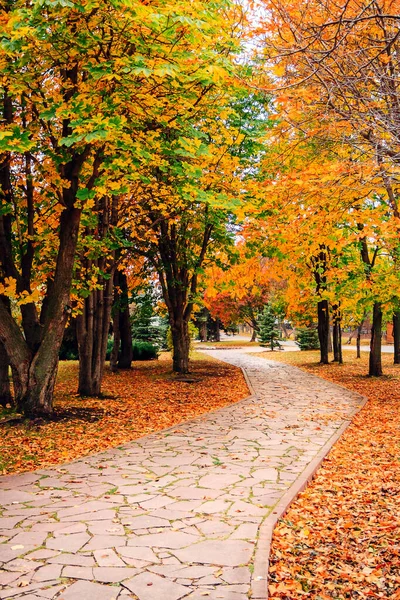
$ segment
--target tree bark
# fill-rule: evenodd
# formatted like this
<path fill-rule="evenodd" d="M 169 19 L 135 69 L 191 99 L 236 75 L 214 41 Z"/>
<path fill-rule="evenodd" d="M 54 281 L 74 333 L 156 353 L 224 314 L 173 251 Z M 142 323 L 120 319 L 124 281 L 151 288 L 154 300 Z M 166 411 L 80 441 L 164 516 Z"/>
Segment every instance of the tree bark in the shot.
<path fill-rule="evenodd" d="M 329 356 L 328 352 L 329 336 L 330 333 L 329 328 L 329 319 L 328 300 L 322 300 L 317 303 L 318 317 L 318 334 L 320 346 L 320 360 L 321 364 L 329 364 Z"/>
<path fill-rule="evenodd" d="M 377 377 L 382 376 L 381 346 L 382 326 L 382 312 L 381 303 L 375 301 L 373 308 L 373 316 L 370 347 L 369 366 L 369 376 L 373 376 Z"/>
<path fill-rule="evenodd" d="M 393 328 L 394 348 L 394 364 L 400 364 L 400 312 L 396 311 L 393 315 Z"/>
<path fill-rule="evenodd" d="M 79 353 L 79 378 L 78 393 L 82 396 L 99 396 L 101 393 L 101 387 L 106 356 L 108 335 L 111 315 L 112 295 L 112 289 L 113 283 L 111 278 L 103 283 L 103 287 L 93 291 L 89 297 L 85 299 L 84 306 L 82 314 L 77 316 L 77 333 Z"/>
<path fill-rule="evenodd" d="M 339 305 L 332 305 L 333 315 L 333 348 L 334 358 L 333 362 L 338 362 L 339 364 L 343 364 L 342 345 L 341 319 L 340 307 Z"/>
<path fill-rule="evenodd" d="M 120 344 L 120 336 L 119 319 L 120 319 L 118 303 L 118 293 L 115 286 L 114 291 L 114 295 L 113 316 L 113 345 L 110 357 L 110 368 L 112 372 L 116 372 L 118 369 L 118 360 Z M 114 276 L 114 280 L 116 280 L 118 276 L 118 272 L 116 271 Z"/>
<path fill-rule="evenodd" d="M 130 369 L 133 357 L 132 340 L 132 334 L 130 318 L 128 289 L 127 278 L 124 272 L 119 272 L 120 301 L 119 299 L 120 306 L 119 311 L 119 332 L 121 343 L 118 364 L 118 369 Z"/>
<path fill-rule="evenodd" d="M 190 338 L 188 326 L 188 322 L 184 318 L 179 318 L 171 322 L 171 329 L 173 344 L 173 368 L 174 372 L 185 374 L 189 372 L 189 362 Z"/>
<path fill-rule="evenodd" d="M 215 334 L 216 342 L 220 342 L 220 320 L 218 317 L 216 320 L 216 327 Z"/>
<path fill-rule="evenodd" d="M 9 372 L 9 361 L 7 353 L 3 344 L 0 342 L 0 406 L 6 407 L 8 404 L 13 405 L 13 399 L 11 394 Z"/>
<path fill-rule="evenodd" d="M 253 328 L 251 337 L 250 342 L 255 342 L 257 337 L 257 331 Z"/>
<path fill-rule="evenodd" d="M 362 324 L 360 324 L 357 329 L 357 333 L 356 344 L 357 351 L 356 358 L 360 359 L 361 357 L 361 336 Z"/>
<path fill-rule="evenodd" d="M 84 301 L 82 313 L 77 318 L 77 332 L 79 355 L 79 378 L 78 393 L 82 396 L 101 396 L 101 387 L 106 356 L 108 336 L 110 325 L 113 294 L 115 263 L 115 253 L 111 252 L 109 256 L 103 254 L 92 260 L 82 259 L 82 268 L 86 268 L 86 275 L 90 276 L 93 267 L 99 272 L 97 286 Z M 111 227 L 117 223 L 116 200 L 111 203 L 105 196 L 97 204 L 98 220 L 96 233 L 91 230 L 86 232 L 92 236 L 96 234 L 97 240 L 105 240 Z"/>
<path fill-rule="evenodd" d="M 200 324 L 199 331 L 199 335 L 201 343 L 202 342 L 206 342 L 207 340 L 207 322 L 204 320 L 202 320 Z"/>

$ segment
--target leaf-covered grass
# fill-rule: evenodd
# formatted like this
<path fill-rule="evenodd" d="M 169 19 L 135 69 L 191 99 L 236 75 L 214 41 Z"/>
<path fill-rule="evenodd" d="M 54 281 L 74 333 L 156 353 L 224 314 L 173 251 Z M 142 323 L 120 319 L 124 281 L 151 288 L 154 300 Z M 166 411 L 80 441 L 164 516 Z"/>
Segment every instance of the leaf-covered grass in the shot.
<path fill-rule="evenodd" d="M 392 364 L 392 355 L 384 354 L 383 361 L 385 376 L 381 378 L 370 378 L 366 376 L 368 369 L 368 353 L 363 353 L 362 358 L 357 360 L 353 351 L 345 351 L 345 365 L 318 365 L 318 352 L 280 353 L 275 359 L 298 367 L 363 394 L 369 401 L 334 447 L 309 486 L 296 500 L 276 528 L 273 539 L 269 578 L 270 600 L 294 600 L 306 598 L 313 600 L 338 599 L 400 598 L 400 367 Z"/>
<path fill-rule="evenodd" d="M 235 367 L 214 360 L 199 353 L 193 353 L 190 377 L 195 381 L 190 383 L 178 381 L 171 373 L 171 361 L 168 355 L 163 355 L 159 361 L 137 362 L 132 370 L 113 373 L 107 367 L 103 387 L 104 399 L 82 398 L 76 395 L 78 368 L 78 362 L 61 362 L 56 386 L 54 419 L 50 421 L 37 420 L 33 422 L 9 423 L 1 425 L 0 474 L 28 471 L 61 463 L 95 452 L 119 445 L 155 431 L 169 427 L 196 416 L 222 407 L 246 397 L 249 393 L 241 371 Z"/>
<path fill-rule="evenodd" d="M 231 340 L 226 340 L 218 342 L 196 342 L 196 348 L 205 348 L 209 347 L 214 348 L 220 348 L 227 347 L 225 348 L 238 347 L 259 346 L 259 342 L 254 342 L 242 340 L 236 340 L 236 342 L 234 338 Z"/>

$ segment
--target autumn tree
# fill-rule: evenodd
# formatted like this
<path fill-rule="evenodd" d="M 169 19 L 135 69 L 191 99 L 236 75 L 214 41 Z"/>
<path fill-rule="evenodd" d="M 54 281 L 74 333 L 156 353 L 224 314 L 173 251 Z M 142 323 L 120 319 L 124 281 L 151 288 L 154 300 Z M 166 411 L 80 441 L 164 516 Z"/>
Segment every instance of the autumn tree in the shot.
<path fill-rule="evenodd" d="M 226 327 L 240 323 L 245 323 L 253 329 L 252 341 L 254 341 L 259 328 L 258 316 L 263 310 L 265 305 L 279 294 L 285 284 L 281 277 L 279 262 L 261 256 L 242 240 L 236 247 L 230 259 L 226 254 L 220 258 L 220 265 L 214 265 L 207 269 L 203 280 L 205 291 L 203 299 L 213 318 L 219 318 Z"/>
<path fill-rule="evenodd" d="M 399 148 L 398 125 L 399 104 L 398 15 L 398 4 L 382 0 L 365 4 L 351 1 L 342 5 L 326 0 L 301 4 L 293 2 L 270 2 L 262 2 L 264 11 L 260 33 L 263 37 L 262 53 L 268 67 L 268 90 L 276 89 L 281 105 L 281 116 L 288 128 L 302 136 L 311 136 L 326 139 L 333 133 L 332 137 L 347 153 L 353 163 L 363 165 L 363 182 L 360 187 L 369 186 L 368 194 L 371 199 L 376 196 L 385 201 L 387 212 L 399 234 L 398 185 L 398 156 Z M 370 375 L 380 374 L 377 342 L 380 330 L 381 300 L 378 296 L 373 312 L 376 322 L 373 329 L 378 335 L 373 335 L 370 359 Z M 362 261 L 367 272 L 374 258 L 362 249 L 362 235 L 360 235 Z M 375 223 L 380 224 L 380 200 L 376 205 Z"/>
<path fill-rule="evenodd" d="M 58 353 L 67 319 L 72 310 L 70 292 L 75 269 L 89 273 L 90 250 L 78 266 L 76 249 L 79 235 L 91 235 L 96 229 L 81 222 L 83 211 L 92 209 L 100 223 L 105 198 L 126 193 L 139 172 L 151 159 L 153 148 L 148 151 L 153 132 L 167 128 L 167 122 L 161 122 L 166 94 L 170 105 L 179 106 L 182 85 L 195 90 L 187 102 L 195 113 L 200 90 L 213 85 L 213 70 L 220 68 L 212 58 L 209 48 L 210 37 L 218 19 L 227 18 L 231 7 L 225 3 L 208 6 L 198 2 L 167 4 L 122 3 L 86 5 L 45 1 L 31 7 L 19 2 L 4 4 L 1 16 L 4 35 L 0 57 L 3 76 L 1 92 L 4 118 L 1 133 L 1 161 L 0 178 L 1 196 L 0 237 L 0 338 L 13 370 L 14 390 L 19 409 L 30 415 L 49 414 L 52 410 L 52 394 L 57 369 Z M 82 316 L 82 348 L 89 343 L 90 300 L 85 301 Z M 101 274 L 91 293 L 98 296 L 99 287 L 108 285 Z M 225 61 L 221 36 L 217 41 L 221 46 L 219 58 Z M 176 108 L 172 119 L 179 120 L 180 115 Z M 7 306 L 8 298 L 12 299 L 12 313 Z"/>

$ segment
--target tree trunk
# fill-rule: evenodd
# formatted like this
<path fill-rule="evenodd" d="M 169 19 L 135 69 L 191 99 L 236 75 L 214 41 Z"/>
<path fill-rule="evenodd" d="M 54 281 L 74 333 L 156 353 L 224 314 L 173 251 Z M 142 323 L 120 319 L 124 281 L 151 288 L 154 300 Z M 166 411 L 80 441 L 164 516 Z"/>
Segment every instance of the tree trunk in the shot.
<path fill-rule="evenodd" d="M 16 322 L 9 313 L 4 302 L 0 298 L 0 340 L 5 346 L 12 369 L 16 403 L 18 410 L 31 417 L 50 415 L 53 409 L 52 400 L 58 362 L 58 356 L 64 333 L 66 322 L 70 313 L 69 300 L 75 254 L 80 220 L 81 210 L 73 207 L 64 209 L 60 218 L 59 248 L 54 279 L 46 306 L 46 314 L 43 320 L 42 341 L 35 352 L 29 347 Z"/>
<path fill-rule="evenodd" d="M 334 319 L 333 328 L 333 356 L 334 354 L 333 362 L 339 362 L 339 335 L 338 331 L 339 329 L 339 325 L 336 321 L 336 319 Z"/>
<path fill-rule="evenodd" d="M 332 353 L 333 351 L 333 346 L 331 333 L 329 327 L 328 338 L 328 353 Z"/>
<path fill-rule="evenodd" d="M 101 387 L 106 356 L 108 335 L 110 326 L 114 282 L 115 260 L 115 251 L 109 254 L 100 253 L 91 259 L 81 258 L 82 269 L 85 279 L 90 279 L 94 271 L 97 275 L 97 287 L 91 291 L 89 296 L 85 298 L 82 312 L 77 318 L 77 332 L 79 355 L 79 378 L 78 393 L 82 396 L 101 396 Z M 87 235 L 93 237 L 100 241 L 106 240 L 112 226 L 117 224 L 117 206 L 115 200 L 111 201 L 106 197 L 102 197 L 96 203 L 97 223 L 95 230 L 91 229 L 86 230 Z"/>
<path fill-rule="evenodd" d="M 200 341 L 202 342 L 206 342 L 207 340 L 207 322 L 204 320 L 200 321 L 199 332 Z"/>
<path fill-rule="evenodd" d="M 382 312 L 381 303 L 375 301 L 373 308 L 373 316 L 370 347 L 369 366 L 369 376 L 375 376 L 377 377 L 382 376 L 381 347 L 382 325 Z"/>
<path fill-rule="evenodd" d="M 359 360 L 361 357 L 361 336 L 362 324 L 360 324 L 357 329 L 357 335 L 356 342 L 357 352 L 356 356 Z"/>
<path fill-rule="evenodd" d="M 128 290 L 127 278 L 124 272 L 119 272 L 119 285 L 120 289 L 119 312 L 119 327 L 121 343 L 118 365 L 118 369 L 130 369 L 133 357 L 132 340 L 132 334 L 130 318 Z"/>
<path fill-rule="evenodd" d="M 118 369 L 118 360 L 120 344 L 121 339 L 120 335 L 119 320 L 120 318 L 118 304 L 118 293 L 115 289 L 114 294 L 113 319 L 113 345 L 110 357 L 110 368 L 112 372 L 116 372 Z M 115 273 L 115 278 L 117 275 Z"/>
<path fill-rule="evenodd" d="M 77 331 L 79 354 L 79 378 L 78 393 L 82 396 L 99 396 L 101 392 L 101 387 L 106 356 L 108 335 L 111 315 L 113 276 L 104 282 L 101 289 L 94 290 L 85 300 L 82 314 L 77 316 Z"/>
<path fill-rule="evenodd" d="M 400 312 L 396 311 L 393 315 L 393 328 L 394 348 L 394 364 L 400 364 Z"/>
<path fill-rule="evenodd" d="M 328 347 L 330 330 L 329 332 L 329 320 L 328 301 L 326 300 L 319 301 L 317 306 L 318 312 L 318 334 L 320 346 L 320 360 L 321 364 L 328 364 L 329 362 Z"/>
<path fill-rule="evenodd" d="M 220 320 L 218 317 L 216 320 L 216 335 L 215 333 L 216 342 L 220 342 Z"/>
<path fill-rule="evenodd" d="M 9 369 L 9 362 L 7 353 L 3 344 L 0 341 L 0 405 L 5 407 L 9 404 L 12 405 L 13 403 L 10 386 Z"/>
<path fill-rule="evenodd" d="M 251 337 L 250 342 L 255 342 L 257 337 L 257 331 L 253 328 Z"/>
<path fill-rule="evenodd" d="M 341 319 L 340 306 L 338 305 L 332 305 L 333 313 L 333 348 L 334 358 L 333 362 L 338 362 L 339 364 L 343 364 L 342 345 Z"/>
<path fill-rule="evenodd" d="M 190 338 L 188 326 L 188 322 L 184 319 L 178 318 L 177 320 L 170 319 L 171 329 L 173 344 L 173 371 L 175 372 L 184 374 L 189 372 L 189 362 Z"/>

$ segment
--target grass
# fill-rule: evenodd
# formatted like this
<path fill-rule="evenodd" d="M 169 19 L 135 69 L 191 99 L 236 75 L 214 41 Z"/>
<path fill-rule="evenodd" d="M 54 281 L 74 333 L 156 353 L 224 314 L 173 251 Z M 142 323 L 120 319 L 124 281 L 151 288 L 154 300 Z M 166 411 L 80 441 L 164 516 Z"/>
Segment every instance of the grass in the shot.
<path fill-rule="evenodd" d="M 216 348 L 225 347 L 229 348 L 232 347 L 240 347 L 257 346 L 260 344 L 257 342 L 246 341 L 240 340 L 226 340 L 218 342 L 196 342 L 196 348 L 205 348 L 209 347 L 213 348 L 218 347 Z"/>

